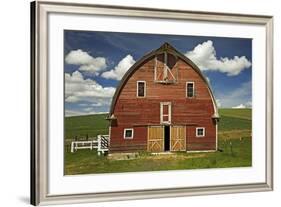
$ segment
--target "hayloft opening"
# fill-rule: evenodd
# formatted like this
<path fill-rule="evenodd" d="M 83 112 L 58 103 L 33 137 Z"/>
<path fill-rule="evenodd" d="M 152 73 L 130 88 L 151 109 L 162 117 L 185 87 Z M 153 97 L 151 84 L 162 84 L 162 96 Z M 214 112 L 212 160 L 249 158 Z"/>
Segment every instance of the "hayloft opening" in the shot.
<path fill-rule="evenodd" d="M 178 78 L 178 68 L 176 67 L 177 59 L 173 54 L 170 54 L 166 52 L 161 53 L 163 54 L 159 54 L 155 56 L 154 71 L 154 80 L 155 82 L 169 84 L 176 83 Z"/>

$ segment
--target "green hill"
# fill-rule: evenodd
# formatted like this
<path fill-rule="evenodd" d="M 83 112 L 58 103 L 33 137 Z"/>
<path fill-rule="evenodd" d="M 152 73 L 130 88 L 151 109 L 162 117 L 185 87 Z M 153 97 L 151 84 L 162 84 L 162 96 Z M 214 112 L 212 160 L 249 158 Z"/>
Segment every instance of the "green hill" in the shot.
<path fill-rule="evenodd" d="M 92 115 L 78 116 L 69 117 L 65 117 L 65 138 L 69 140 L 70 139 L 74 139 L 76 135 L 79 138 L 85 138 L 88 134 L 88 137 L 95 137 L 99 134 L 108 134 L 108 130 L 109 122 L 106 120 L 107 114 L 96 114 Z"/>
<path fill-rule="evenodd" d="M 219 109 L 220 118 L 219 125 L 219 131 L 241 130 L 245 130 L 246 129 L 251 130 L 252 124 L 251 120 L 252 118 L 252 110 L 250 109 Z"/>
<path fill-rule="evenodd" d="M 220 115 L 225 116 L 231 117 L 244 119 L 251 120 L 252 118 L 252 109 L 237 109 L 221 108 L 223 109 L 219 109 L 219 111 Z"/>
<path fill-rule="evenodd" d="M 99 134 L 108 134 L 109 122 L 105 119 L 108 114 L 96 114 L 92 115 L 79 116 L 69 117 L 65 117 L 65 137 L 67 140 L 74 139 L 76 135 L 79 138 L 84 138 L 88 135 L 90 137 L 95 137 Z M 251 130 L 252 125 L 251 121 L 252 111 L 251 109 L 219 109 L 220 118 L 219 125 L 219 132 L 231 131 L 236 130 Z"/>

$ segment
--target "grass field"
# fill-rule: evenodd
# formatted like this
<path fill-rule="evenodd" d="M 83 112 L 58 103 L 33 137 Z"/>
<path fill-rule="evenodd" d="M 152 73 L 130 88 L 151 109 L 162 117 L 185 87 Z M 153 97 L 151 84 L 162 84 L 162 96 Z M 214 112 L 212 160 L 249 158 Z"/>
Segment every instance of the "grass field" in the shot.
<path fill-rule="evenodd" d="M 220 109 L 219 113 L 221 117 L 219 124 L 219 148 L 223 152 L 201 153 L 175 153 L 168 155 L 152 155 L 148 153 L 141 153 L 137 159 L 127 160 L 112 160 L 105 156 L 97 156 L 97 151 L 83 150 L 79 150 L 74 153 L 69 153 L 69 148 L 65 148 L 65 175 L 99 173 L 126 172 L 149 171 L 168 170 L 191 169 L 214 168 L 237 167 L 242 167 L 251 166 L 252 160 L 251 120 L 251 109 Z M 105 120 L 106 114 L 101 114 L 95 115 L 73 117 L 69 117 L 65 118 L 65 142 L 68 147 L 70 142 L 76 136 L 80 139 L 85 139 L 86 135 L 89 137 L 93 137 L 99 134 L 108 134 L 108 122 Z"/>

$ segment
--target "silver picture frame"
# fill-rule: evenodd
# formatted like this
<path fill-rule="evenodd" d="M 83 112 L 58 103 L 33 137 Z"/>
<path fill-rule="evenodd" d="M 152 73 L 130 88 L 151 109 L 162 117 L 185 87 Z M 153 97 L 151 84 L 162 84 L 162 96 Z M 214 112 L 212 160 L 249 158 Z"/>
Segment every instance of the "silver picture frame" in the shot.
<path fill-rule="evenodd" d="M 31 204 L 36 205 L 94 202 L 124 200 L 156 198 L 201 195 L 265 191 L 269 191 L 273 190 L 273 17 L 269 16 L 206 12 L 196 11 L 172 10 L 149 8 L 130 7 L 84 4 L 37 1 L 31 3 Z M 48 192 L 48 90 L 48 17 L 49 13 L 72 14 L 104 15 L 130 17 L 153 18 L 180 20 L 192 20 L 208 22 L 217 22 L 260 25 L 265 27 L 266 33 L 266 87 L 266 118 L 265 122 L 266 134 L 265 133 L 266 151 L 265 182 L 260 183 L 235 185 L 223 185 L 199 187 L 191 187 L 160 189 L 123 191 L 99 193 L 51 195 Z"/>

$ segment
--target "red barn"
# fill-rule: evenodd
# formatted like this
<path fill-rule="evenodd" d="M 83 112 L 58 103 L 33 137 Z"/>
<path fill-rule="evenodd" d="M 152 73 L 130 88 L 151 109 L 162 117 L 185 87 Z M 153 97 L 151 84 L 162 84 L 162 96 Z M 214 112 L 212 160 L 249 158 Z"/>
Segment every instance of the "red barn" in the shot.
<path fill-rule="evenodd" d="M 109 149 L 110 153 L 114 152 L 147 151 L 152 152 L 175 151 L 204 151 L 217 150 L 217 123 L 219 118 L 218 111 L 214 97 L 207 80 L 197 66 L 189 59 L 174 48 L 169 43 L 164 43 L 161 47 L 145 55 L 129 69 L 122 79 L 117 89 L 113 98 L 109 116 L 110 124 L 110 144 Z"/>

